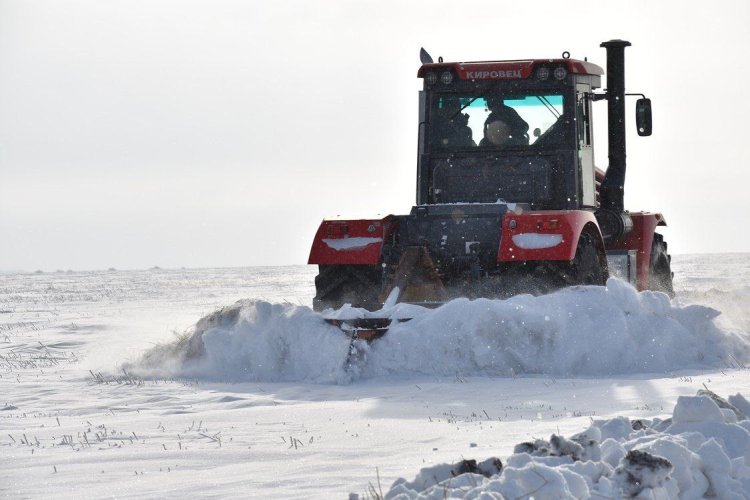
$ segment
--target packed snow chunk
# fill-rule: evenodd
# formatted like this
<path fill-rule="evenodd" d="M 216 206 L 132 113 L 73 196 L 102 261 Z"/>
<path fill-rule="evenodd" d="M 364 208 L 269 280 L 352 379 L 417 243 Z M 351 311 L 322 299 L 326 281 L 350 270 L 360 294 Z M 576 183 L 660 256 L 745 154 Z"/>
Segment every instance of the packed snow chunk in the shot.
<path fill-rule="evenodd" d="M 599 428 L 602 440 L 611 439 L 621 440 L 630 435 L 633 431 L 632 425 L 630 421 L 627 417 L 618 417 L 608 420 L 595 420 L 593 425 Z"/>
<path fill-rule="evenodd" d="M 600 443 L 602 439 L 601 430 L 597 427 L 592 425 L 590 428 L 585 431 L 572 436 L 570 439 L 575 442 L 581 445 L 583 452 L 581 456 L 581 460 L 588 461 L 599 461 L 601 458 L 601 452 Z"/>
<path fill-rule="evenodd" d="M 697 396 L 693 397 L 687 396 L 680 396 L 675 407 L 673 414 L 673 424 L 679 424 L 697 422 L 724 422 L 724 416 L 715 402 L 710 398 L 706 396 Z"/>
<path fill-rule="evenodd" d="M 349 351 L 350 338 L 308 308 L 285 304 L 273 304 L 262 301 L 240 301 L 232 306 L 224 308 L 200 320 L 194 327 L 187 340 L 169 347 L 160 346 L 146 353 L 139 363 L 128 368 L 135 373 L 160 375 L 166 365 L 172 371 L 171 375 L 226 381 L 306 381 L 332 383 L 349 381 L 343 367 Z"/>
<path fill-rule="evenodd" d="M 663 436 L 645 444 L 638 445 L 636 450 L 648 453 L 655 456 L 664 457 L 673 467 L 672 478 L 677 484 L 678 488 L 681 493 L 689 492 L 699 497 L 706 491 L 707 483 L 705 476 L 701 471 L 701 458 L 689 449 L 687 441 L 678 436 Z"/>
<path fill-rule="evenodd" d="M 557 500 L 587 498 L 591 495 L 586 481 L 581 476 L 571 471 L 558 467 L 552 467 L 536 462 L 531 462 L 521 468 L 505 468 L 499 478 L 488 481 L 486 485 L 486 490 L 499 493 L 505 498 L 527 498 L 532 496 L 536 500 Z"/>
<path fill-rule="evenodd" d="M 677 486 L 669 483 L 669 475 L 673 467 L 669 461 L 662 457 L 655 456 L 639 450 L 631 450 L 623 459 L 614 473 L 615 480 L 626 495 L 631 496 L 639 495 L 646 488 L 655 489 L 665 487 L 668 491 L 668 497 L 675 498 L 677 491 Z"/>
<path fill-rule="evenodd" d="M 605 463 L 597 461 L 589 461 L 583 462 L 579 461 L 572 464 L 561 465 L 561 468 L 580 475 L 586 482 L 590 490 L 594 491 L 599 485 L 601 479 L 611 477 L 614 471 L 614 468 Z"/>
<path fill-rule="evenodd" d="M 703 463 L 703 466 L 705 470 L 715 471 L 723 473 L 731 473 L 732 467 L 732 463 L 730 459 L 726 454 L 719 443 L 713 438 L 711 438 L 703 443 L 697 451 Z"/>
<path fill-rule="evenodd" d="M 528 454 L 534 456 L 549 456 L 551 447 L 551 444 L 547 441 L 539 439 L 535 439 L 534 441 L 520 443 L 514 447 L 514 454 Z"/>
<path fill-rule="evenodd" d="M 706 489 L 706 496 L 727 499 L 741 499 L 745 498 L 744 493 L 750 494 L 750 491 L 746 491 L 744 486 L 741 480 L 736 479 L 737 474 L 732 474 L 732 462 L 723 450 L 721 446 L 716 440 L 712 438 L 705 442 L 697 451 L 702 460 L 704 473 L 708 479 L 709 485 Z"/>
<path fill-rule="evenodd" d="M 740 411 L 741 411 L 743 416 L 739 420 L 745 420 L 750 419 L 750 402 L 739 393 L 732 396 L 727 397 L 728 402 Z"/>
<path fill-rule="evenodd" d="M 581 460 L 581 459 L 584 454 L 584 448 L 579 443 L 554 434 L 550 438 L 550 443 L 552 446 L 552 453 L 556 456 L 570 456 L 575 461 Z"/>
<path fill-rule="evenodd" d="M 487 483 L 487 479 L 482 475 L 470 473 L 466 473 L 454 477 L 450 477 L 421 491 L 417 491 L 413 489 L 409 488 L 409 483 L 396 481 L 390 491 L 384 496 L 384 500 L 409 500 L 413 499 L 428 500 L 439 500 L 453 498 L 459 499 L 478 498 L 497 498 L 502 500 L 502 497 L 483 496 L 471 494 L 477 489 L 482 490 Z"/>
<path fill-rule="evenodd" d="M 720 410 L 723 416 L 726 423 L 737 423 L 737 414 L 731 410 L 730 409 L 720 408 Z"/>
<path fill-rule="evenodd" d="M 588 460 L 600 461 L 601 451 L 599 445 L 599 441 L 601 438 L 601 433 L 599 429 L 593 426 L 585 431 L 577 434 L 568 439 L 562 436 L 553 434 L 549 441 L 539 439 L 529 442 L 520 443 L 514 447 L 514 458 L 527 456 L 532 457 L 569 457 L 571 461 Z M 525 459 L 523 462 L 514 464 L 514 466 L 519 467 L 525 465 Z"/>
<path fill-rule="evenodd" d="M 515 454 L 508 458 L 506 467 L 519 469 L 532 462 L 546 465 L 552 467 L 557 467 L 563 465 L 569 465 L 574 463 L 573 459 L 569 456 L 537 455 L 532 455 L 525 453 L 518 453 L 520 454 Z"/>
<path fill-rule="evenodd" d="M 617 466 L 627 453 L 627 451 L 619 441 L 615 439 L 609 438 L 603 441 L 600 447 L 601 451 L 601 460 L 605 463 L 613 467 Z"/>
<path fill-rule="evenodd" d="M 442 464 L 421 469 L 415 479 L 409 482 L 402 478 L 395 481 L 391 488 L 394 496 L 386 495 L 385 499 L 398 498 L 398 495 L 406 495 L 411 498 L 421 492 L 428 490 L 434 486 L 446 487 L 446 480 L 451 488 L 463 488 L 466 484 L 465 478 L 475 476 L 488 477 L 499 474 L 503 466 L 501 460 L 493 457 L 479 463 L 474 460 L 463 460 L 455 464 Z M 464 478 L 456 482 L 457 478 Z M 472 488 L 477 484 L 475 480 Z"/>
<path fill-rule="evenodd" d="M 722 411 L 726 415 L 724 410 L 728 410 L 735 414 L 733 421 L 734 422 L 745 419 L 745 414 L 726 399 L 723 398 L 711 391 L 706 389 L 704 389 L 698 391 L 697 395 L 710 397 L 717 405 Z"/>
<path fill-rule="evenodd" d="M 746 457 L 750 464 L 750 431 L 737 424 L 732 424 L 712 422 L 696 422 L 698 423 L 680 424 L 675 424 L 669 427 L 665 432 L 672 434 L 684 434 L 693 433 L 702 436 L 703 440 L 713 438 L 722 443 L 725 451 L 730 458 Z"/>

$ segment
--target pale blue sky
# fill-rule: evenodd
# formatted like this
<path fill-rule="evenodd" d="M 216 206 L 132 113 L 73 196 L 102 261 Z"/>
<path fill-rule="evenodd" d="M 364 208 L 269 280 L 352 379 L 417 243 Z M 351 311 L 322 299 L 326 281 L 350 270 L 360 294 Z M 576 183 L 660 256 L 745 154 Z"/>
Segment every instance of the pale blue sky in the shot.
<path fill-rule="evenodd" d="M 664 212 L 670 227 L 666 232 L 672 253 L 750 251 L 750 239 L 744 227 L 748 212 L 747 123 L 750 111 L 747 95 L 750 6 L 745 2 L 687 3 L 683 2 L 607 2 L 352 1 L 0 0 L 0 235 L 0 270 L 232 266 L 305 263 L 313 235 L 323 216 L 408 212 L 414 200 L 419 46 L 450 60 L 483 60 L 559 56 L 564 50 L 605 66 L 602 41 L 620 37 L 633 42 L 626 52 L 626 85 L 629 92 L 645 92 L 654 102 L 654 136 L 638 139 L 630 122 L 626 208 Z M 603 115 L 595 135 L 598 166 L 607 166 Z"/>

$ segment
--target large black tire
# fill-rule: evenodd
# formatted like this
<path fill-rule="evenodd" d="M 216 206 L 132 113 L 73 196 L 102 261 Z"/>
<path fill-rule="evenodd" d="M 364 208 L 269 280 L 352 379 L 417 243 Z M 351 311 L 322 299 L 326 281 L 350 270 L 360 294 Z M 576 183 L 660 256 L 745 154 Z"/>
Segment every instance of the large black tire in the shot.
<path fill-rule="evenodd" d="M 655 233 L 652 244 L 649 271 L 649 289 L 651 290 L 664 292 L 671 297 L 674 297 L 673 280 L 673 273 L 671 269 L 671 257 L 667 252 L 667 244 L 664 240 L 661 234 Z"/>
<path fill-rule="evenodd" d="M 315 279 L 316 295 L 313 300 L 313 310 L 320 311 L 329 308 L 337 309 L 348 303 L 355 307 L 359 307 L 371 310 L 378 310 L 381 305 L 378 299 L 381 289 L 382 271 L 380 266 L 362 265 L 320 265 L 318 274 Z"/>
<path fill-rule="evenodd" d="M 569 270 L 566 277 L 567 284 L 572 285 L 605 285 L 608 278 L 608 269 L 606 263 L 606 258 L 602 257 L 602 245 L 601 240 L 591 233 L 587 231 L 583 231 L 579 238 L 574 259 L 569 266 Z"/>
<path fill-rule="evenodd" d="M 506 298 L 515 295 L 528 293 L 537 296 L 551 293 L 566 287 L 581 285 L 605 285 L 609 276 L 601 238 L 594 232 L 587 230 L 582 233 L 577 244 L 575 256 L 572 261 L 531 261 L 520 263 L 514 263 L 506 267 L 496 279 L 487 282 L 481 292 L 482 296 L 491 297 Z"/>
<path fill-rule="evenodd" d="M 528 261 L 509 265 L 493 285 L 493 292 L 488 296 L 502 298 L 506 298 L 521 294 L 530 294 L 536 296 L 548 294 L 556 291 L 569 285 L 570 266 L 566 263 L 562 263 L 555 261 Z"/>

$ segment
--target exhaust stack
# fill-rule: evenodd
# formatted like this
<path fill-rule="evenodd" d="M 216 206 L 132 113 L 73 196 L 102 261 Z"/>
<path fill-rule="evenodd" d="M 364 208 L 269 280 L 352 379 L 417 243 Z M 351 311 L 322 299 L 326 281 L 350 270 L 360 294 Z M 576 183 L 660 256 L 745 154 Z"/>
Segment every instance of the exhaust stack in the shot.
<path fill-rule="evenodd" d="M 622 40 L 611 40 L 600 44 L 607 50 L 607 87 L 606 98 L 608 102 L 608 143 L 609 165 L 600 188 L 600 208 L 622 214 L 624 211 L 624 188 L 626 169 L 625 114 L 625 88 L 624 65 L 624 48 L 630 46 L 630 42 Z"/>

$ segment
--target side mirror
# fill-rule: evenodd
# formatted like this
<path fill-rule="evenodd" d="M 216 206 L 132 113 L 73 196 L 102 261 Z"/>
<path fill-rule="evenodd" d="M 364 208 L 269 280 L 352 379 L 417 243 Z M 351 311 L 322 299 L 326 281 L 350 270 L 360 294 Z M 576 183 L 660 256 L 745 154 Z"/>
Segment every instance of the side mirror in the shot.
<path fill-rule="evenodd" d="M 636 119 L 637 131 L 639 136 L 650 136 L 652 133 L 652 123 L 651 100 L 647 98 L 641 98 L 636 101 Z"/>

